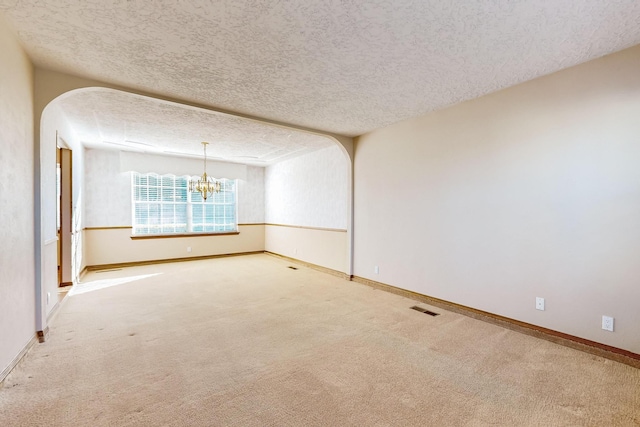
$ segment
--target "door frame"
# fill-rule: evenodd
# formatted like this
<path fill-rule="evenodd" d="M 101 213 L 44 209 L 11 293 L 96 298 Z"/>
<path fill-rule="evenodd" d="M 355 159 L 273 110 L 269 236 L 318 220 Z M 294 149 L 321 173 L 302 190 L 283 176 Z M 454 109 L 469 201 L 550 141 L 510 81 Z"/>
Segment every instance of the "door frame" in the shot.
<path fill-rule="evenodd" d="M 72 257 L 73 233 L 73 203 L 72 172 L 73 168 L 72 161 L 72 151 L 61 137 L 57 137 L 57 148 L 60 154 L 60 198 L 59 209 L 60 221 L 59 244 L 60 248 L 58 261 L 60 268 L 58 283 L 60 287 L 73 285 Z"/>

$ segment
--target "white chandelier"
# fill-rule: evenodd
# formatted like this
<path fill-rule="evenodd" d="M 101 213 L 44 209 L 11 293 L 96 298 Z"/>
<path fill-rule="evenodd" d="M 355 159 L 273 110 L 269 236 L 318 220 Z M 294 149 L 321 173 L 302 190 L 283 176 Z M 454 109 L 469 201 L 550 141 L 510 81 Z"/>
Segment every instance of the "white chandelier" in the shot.
<path fill-rule="evenodd" d="M 189 192 L 197 192 L 201 194 L 203 199 L 206 201 L 208 196 L 214 193 L 219 193 L 221 190 L 221 185 L 220 181 L 215 180 L 209 177 L 208 176 L 206 170 L 207 162 L 207 158 L 206 149 L 209 142 L 201 142 L 204 147 L 204 172 L 200 178 L 196 179 L 189 179 Z"/>

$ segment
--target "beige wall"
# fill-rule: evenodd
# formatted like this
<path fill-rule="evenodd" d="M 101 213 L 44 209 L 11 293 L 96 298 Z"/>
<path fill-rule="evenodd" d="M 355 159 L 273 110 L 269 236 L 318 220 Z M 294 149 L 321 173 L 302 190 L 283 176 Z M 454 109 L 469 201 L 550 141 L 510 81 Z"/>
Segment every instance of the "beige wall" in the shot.
<path fill-rule="evenodd" d="M 121 172 L 119 151 L 111 151 L 91 149 L 85 149 L 86 171 L 84 185 L 88 188 L 99 188 L 99 191 L 88 191 L 84 199 L 85 227 L 99 227 L 132 226 L 131 172 Z"/>
<path fill-rule="evenodd" d="M 208 107 L 176 99 L 169 98 L 128 88 L 48 70 L 36 69 L 35 74 L 35 83 L 36 91 L 34 100 L 35 114 L 37 118 L 48 103 L 59 96 L 75 89 L 90 87 L 107 87 L 148 96 L 155 96 L 160 99 L 164 99 L 175 102 L 180 102 L 198 107 L 211 109 Z M 286 125 L 267 120 L 250 117 L 256 120 L 304 130 L 332 137 L 339 144 L 341 150 L 347 159 L 345 167 L 348 172 L 347 221 L 347 259 L 346 263 L 350 272 L 351 266 L 351 217 L 352 213 L 351 192 L 351 166 L 353 151 L 353 142 L 352 138 L 320 132 L 302 127 Z M 36 121 L 36 143 L 39 144 L 39 123 Z M 81 246 L 81 253 L 89 254 L 93 251 Z M 250 200 L 253 207 L 261 204 L 255 198 Z M 81 265 L 91 265 L 92 261 L 86 260 Z M 245 221 L 253 223 L 256 218 L 251 217 Z M 240 222 L 244 221 L 240 212 Z M 81 233 L 87 235 L 89 233 Z"/>
<path fill-rule="evenodd" d="M 40 119 L 36 117 L 40 124 L 40 145 L 39 149 L 40 157 L 40 174 L 42 233 L 42 269 L 41 288 L 44 313 L 42 329 L 46 328 L 46 317 L 55 307 L 58 301 L 57 295 L 58 287 L 57 273 L 56 216 L 57 207 L 56 200 L 56 149 L 58 145 L 71 150 L 72 156 L 72 198 L 71 202 L 72 210 L 71 242 L 65 241 L 63 259 L 68 265 L 70 273 L 63 277 L 63 281 L 76 281 L 78 274 L 84 266 L 82 251 L 83 244 L 81 231 L 83 223 L 83 203 L 84 149 L 54 99 L 44 110 Z"/>
<path fill-rule="evenodd" d="M 131 172 L 122 172 L 119 151 L 111 150 L 87 149 L 85 156 L 86 170 L 85 181 L 84 185 L 88 188 L 100 188 L 100 191 L 91 191 L 86 193 L 85 199 L 85 215 L 84 224 L 88 227 L 99 227 L 132 226 Z M 246 166 L 246 179 L 237 179 L 238 222 L 242 224 L 251 223 L 264 223 L 264 167 Z"/>
<path fill-rule="evenodd" d="M 265 250 L 350 274 L 350 246 L 351 208 L 351 161 L 338 144 L 269 166 L 265 170 L 265 217 L 266 223 Z M 268 224 L 276 224 L 284 226 L 274 226 Z"/>
<path fill-rule="evenodd" d="M 12 32 L 0 16 L 0 225 L 0 240 L 3 246 L 0 262 L 0 374 L 6 369 L 35 334 L 34 249 L 34 196 L 33 95 L 33 71 L 31 63 Z"/>
<path fill-rule="evenodd" d="M 259 224 L 255 225 L 239 225 L 239 235 L 221 235 L 141 239 L 131 239 L 131 228 L 89 229 L 84 230 L 86 258 L 87 266 L 145 261 L 228 254 L 259 251 L 263 251 L 265 246 L 264 237 L 264 225 Z M 186 251 L 191 246 L 191 252 Z"/>
<path fill-rule="evenodd" d="M 266 224 L 265 229 L 265 250 L 278 254 L 342 272 L 348 274 L 347 265 L 348 235 L 346 230 L 315 229 Z"/>
<path fill-rule="evenodd" d="M 355 274 L 364 277 L 493 313 L 640 353 L 640 261 L 640 45 L 631 49 L 435 113 L 405 121 L 360 137 L 355 149 Z M 601 315 L 615 316 L 616 328 L 614 333 L 601 330 Z M 533 304 L 537 296 L 546 298 L 547 311 L 536 311 Z"/>
<path fill-rule="evenodd" d="M 348 189 L 349 162 L 343 150 L 336 145 L 267 168 L 247 167 L 247 180 L 240 180 L 238 186 L 238 219 L 241 224 L 261 224 L 241 227 L 240 236 L 187 237 L 145 240 L 131 240 L 131 228 L 118 228 L 131 225 L 131 186 L 129 173 L 121 173 L 118 151 L 86 150 L 85 161 L 86 168 L 85 183 L 86 188 L 100 187 L 101 192 L 87 192 L 85 199 L 85 240 L 86 262 L 87 266 L 131 262 L 267 250 L 347 273 L 348 257 Z M 325 227 L 321 230 L 277 229 L 265 232 L 264 219 L 267 214 L 275 221 L 296 225 Z M 325 229 L 330 227 L 344 229 L 338 232 Z M 186 252 L 187 247 L 193 248 L 191 253 Z M 270 203 L 265 209 L 266 199 Z"/>
<path fill-rule="evenodd" d="M 223 236 L 174 237 L 145 240 L 134 240 L 130 239 L 132 231 L 130 227 L 132 223 L 131 188 L 131 176 L 129 172 L 121 173 L 119 151 L 86 150 L 85 162 L 86 166 L 85 183 L 86 188 L 100 188 L 100 192 L 86 192 L 85 203 L 85 264 L 89 266 L 108 264 L 170 259 L 258 251 L 264 251 L 264 228 L 262 224 L 264 216 L 264 173 L 261 167 L 247 167 L 247 180 L 238 180 L 238 219 L 240 224 L 259 224 L 239 227 L 240 234 Z M 192 252 L 187 252 L 187 247 L 192 247 Z"/>

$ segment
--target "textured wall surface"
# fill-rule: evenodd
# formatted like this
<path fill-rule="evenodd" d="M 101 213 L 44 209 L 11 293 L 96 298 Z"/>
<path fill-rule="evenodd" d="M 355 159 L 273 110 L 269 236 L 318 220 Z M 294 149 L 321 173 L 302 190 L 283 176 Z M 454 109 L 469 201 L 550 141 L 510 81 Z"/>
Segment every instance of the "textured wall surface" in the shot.
<path fill-rule="evenodd" d="M 34 237 L 34 194 L 33 104 L 33 72 L 31 63 L 13 35 L 0 17 L 0 225 L 0 240 L 4 248 L 0 251 L 0 373 L 8 366 L 35 334 Z"/>
<path fill-rule="evenodd" d="M 272 165 L 265 169 L 265 222 L 268 223 L 342 229 L 346 229 L 348 221 L 348 172 L 350 165 L 345 155 L 339 147 L 335 145 L 309 154 Z"/>
<path fill-rule="evenodd" d="M 85 155 L 86 161 L 85 186 L 87 190 L 85 194 L 85 227 L 109 227 L 132 226 L 131 183 L 130 173 L 120 173 L 120 157 L 118 151 L 87 149 Z M 264 223 L 264 168 L 260 167 L 247 166 L 247 181 L 239 181 L 238 188 L 238 223 Z"/>
<path fill-rule="evenodd" d="M 640 353 L 640 288 L 638 284 L 640 268 L 640 45 L 631 49 L 429 115 L 403 122 L 360 137 L 356 144 L 355 169 L 355 274 L 360 276 L 559 331 Z M 615 316 L 615 333 L 601 330 L 601 315 Z M 546 298 L 546 311 L 535 311 L 535 297 Z"/>
<path fill-rule="evenodd" d="M 265 187 L 264 180 L 265 168 L 248 166 L 247 169 L 247 180 L 238 180 L 238 223 L 243 224 L 247 224 L 264 223 L 265 199 Z"/>
<path fill-rule="evenodd" d="M 120 159 L 118 151 L 98 150 L 87 149 L 85 153 L 85 207 L 85 227 L 107 227 L 132 226 L 131 183 L 130 173 L 120 173 Z"/>
<path fill-rule="evenodd" d="M 40 123 L 41 132 L 39 153 L 41 204 L 41 226 L 42 232 L 41 241 L 35 243 L 41 245 L 41 252 L 40 303 L 42 314 L 42 325 L 37 325 L 37 330 L 45 330 L 47 325 L 46 316 L 54 308 L 57 301 L 57 289 L 58 283 L 57 266 L 58 262 L 56 217 L 57 213 L 57 193 L 56 156 L 57 130 L 64 120 L 55 106 L 49 106 L 43 113 Z"/>

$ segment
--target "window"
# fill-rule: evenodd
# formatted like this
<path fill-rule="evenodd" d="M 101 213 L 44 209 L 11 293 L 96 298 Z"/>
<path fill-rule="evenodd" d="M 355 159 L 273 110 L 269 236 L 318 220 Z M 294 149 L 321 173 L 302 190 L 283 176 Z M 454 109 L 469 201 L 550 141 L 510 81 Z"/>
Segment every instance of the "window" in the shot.
<path fill-rule="evenodd" d="M 185 176 L 177 177 L 173 175 L 160 176 L 154 173 L 142 174 L 133 172 L 132 175 L 133 235 L 152 235 L 165 234 L 233 232 L 237 231 L 236 198 L 236 180 L 221 180 L 221 191 L 209 196 L 205 202 L 199 193 L 189 193 L 188 188 L 189 177 Z"/>

